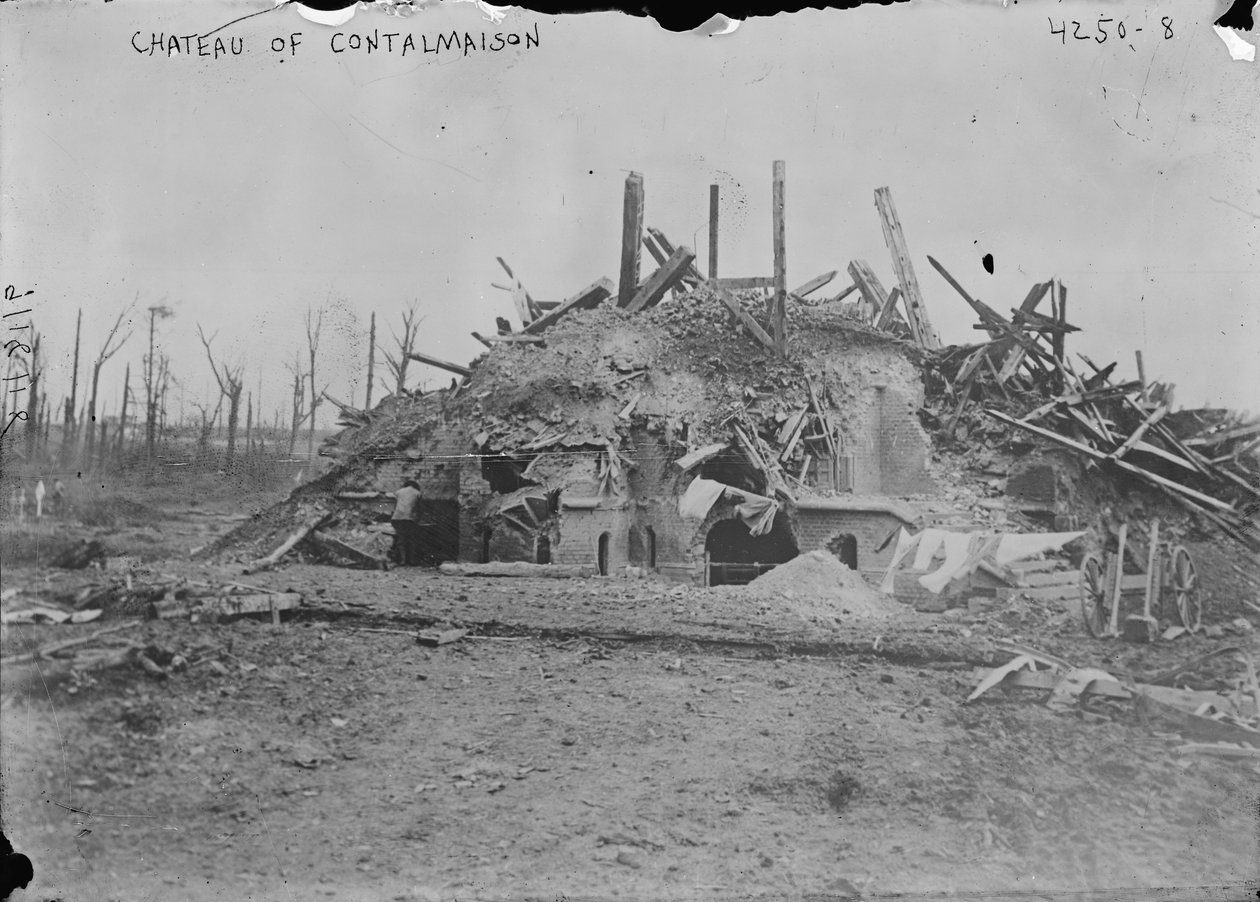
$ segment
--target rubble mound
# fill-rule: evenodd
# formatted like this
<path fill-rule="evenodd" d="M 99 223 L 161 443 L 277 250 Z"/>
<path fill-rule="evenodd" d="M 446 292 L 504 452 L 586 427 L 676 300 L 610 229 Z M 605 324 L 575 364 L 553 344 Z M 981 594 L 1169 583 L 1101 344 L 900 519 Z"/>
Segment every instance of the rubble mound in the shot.
<path fill-rule="evenodd" d="M 904 614 L 907 608 L 893 599 L 882 595 L 866 583 L 860 574 L 826 551 L 811 551 L 775 568 L 747 585 L 733 591 L 748 598 L 762 600 L 773 596 L 776 610 L 810 620 L 830 620 L 851 621 L 884 619 Z"/>

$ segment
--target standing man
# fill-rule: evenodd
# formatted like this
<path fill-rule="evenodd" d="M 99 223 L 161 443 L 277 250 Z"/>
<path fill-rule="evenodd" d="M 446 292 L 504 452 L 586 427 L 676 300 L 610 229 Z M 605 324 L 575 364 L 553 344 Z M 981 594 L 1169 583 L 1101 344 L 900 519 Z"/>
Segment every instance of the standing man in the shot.
<path fill-rule="evenodd" d="M 407 480 L 395 494 L 396 504 L 391 520 L 394 531 L 399 564 L 403 566 L 418 564 L 420 559 L 420 516 L 422 497 L 418 484 L 413 480 Z"/>

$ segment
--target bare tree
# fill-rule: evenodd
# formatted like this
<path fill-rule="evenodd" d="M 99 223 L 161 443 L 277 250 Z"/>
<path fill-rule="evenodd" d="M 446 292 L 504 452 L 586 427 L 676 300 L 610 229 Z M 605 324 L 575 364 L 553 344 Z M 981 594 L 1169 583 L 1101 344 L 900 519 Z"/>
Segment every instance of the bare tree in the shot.
<path fill-rule="evenodd" d="M 150 325 L 148 353 L 144 361 L 144 382 L 146 394 L 145 445 L 147 461 L 152 462 L 157 422 L 159 418 L 157 404 L 159 393 L 161 364 L 155 357 L 155 329 L 157 320 L 171 318 L 174 314 L 170 308 L 162 304 L 149 306 Z"/>
<path fill-rule="evenodd" d="M 309 358 L 309 365 L 308 374 L 310 395 L 309 412 L 310 417 L 308 437 L 308 458 L 313 461 L 314 453 L 315 412 L 322 399 L 316 388 L 316 360 L 324 311 L 321 306 L 312 320 L 312 311 L 308 308 L 306 316 L 306 328 Z"/>
<path fill-rule="evenodd" d="M 204 347 L 219 389 L 221 400 L 228 401 L 226 462 L 229 467 L 234 459 L 236 436 L 239 418 L 239 410 L 243 387 L 242 365 L 238 365 L 234 368 L 226 363 L 216 364 L 211 347 L 211 339 L 206 338 L 198 324 L 198 335 Z"/>
<path fill-rule="evenodd" d="M 375 349 L 376 321 L 375 312 L 373 311 L 370 318 L 369 347 L 365 406 L 365 410 L 371 411 L 371 405 L 373 386 L 375 359 Z"/>
<path fill-rule="evenodd" d="M 309 412 L 306 406 L 305 376 L 299 355 L 295 352 L 293 362 L 287 365 L 292 379 L 291 410 L 291 426 L 288 449 L 288 456 L 292 458 L 298 433 Z"/>
<path fill-rule="evenodd" d="M 85 423 L 87 427 L 87 436 L 86 459 L 90 462 L 93 457 L 95 434 L 92 424 L 96 421 L 95 417 L 98 394 L 100 373 L 103 366 L 126 342 L 131 336 L 131 332 L 117 339 L 117 334 L 126 316 L 130 313 L 134 306 L 134 302 L 119 314 L 109 332 L 93 364 L 91 392 L 85 416 Z"/>
<path fill-rule="evenodd" d="M 77 443 L 77 424 L 75 415 L 77 404 L 77 394 L 79 370 L 81 326 L 82 312 L 81 307 L 77 315 L 71 391 L 65 402 L 62 441 L 62 463 L 68 463 Z"/>
<path fill-rule="evenodd" d="M 38 437 L 40 433 L 39 414 L 39 398 L 41 375 L 39 356 L 40 348 L 40 335 L 34 331 L 30 343 L 31 352 L 28 361 L 28 378 L 27 383 L 30 393 L 28 397 L 27 418 L 25 422 L 25 443 L 27 460 L 34 460 L 38 450 Z"/>
<path fill-rule="evenodd" d="M 391 329 L 393 336 L 398 347 L 398 358 L 387 352 L 383 352 L 388 366 L 395 379 L 395 394 L 402 395 L 406 390 L 406 381 L 408 366 L 418 337 L 419 327 L 425 317 L 418 317 L 414 302 L 402 315 L 404 330 L 401 337 Z"/>

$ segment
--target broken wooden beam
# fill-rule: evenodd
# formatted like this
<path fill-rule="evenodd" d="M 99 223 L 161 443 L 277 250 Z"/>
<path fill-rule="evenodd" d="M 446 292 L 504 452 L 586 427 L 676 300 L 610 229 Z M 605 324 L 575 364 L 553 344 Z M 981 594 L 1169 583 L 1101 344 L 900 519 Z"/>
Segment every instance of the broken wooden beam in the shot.
<path fill-rule="evenodd" d="M 737 298 L 724 289 L 718 288 L 716 292 L 718 298 L 736 317 L 740 324 L 744 326 L 754 338 L 771 350 L 775 349 L 774 340 L 744 308 Z"/>
<path fill-rule="evenodd" d="M 528 292 L 509 266 L 502 257 L 496 257 L 497 261 L 512 280 L 511 285 L 507 289 L 511 294 L 516 312 L 521 321 L 522 326 L 526 325 L 534 318 L 533 301 Z"/>
<path fill-rule="evenodd" d="M 194 614 L 227 617 L 250 614 L 271 613 L 275 619 L 279 611 L 296 609 L 302 605 L 303 597 L 300 593 L 262 593 L 247 595 L 228 595 L 180 600 L 173 599 L 154 602 L 150 607 L 150 612 L 154 618 L 167 619 L 190 616 Z"/>
<path fill-rule="evenodd" d="M 774 259 L 774 276 L 775 280 L 773 318 L 775 350 L 779 357 L 786 356 L 786 265 L 785 206 L 785 161 L 779 160 L 773 162 L 772 214 Z"/>
<path fill-rule="evenodd" d="M 372 555 L 353 546 L 329 534 L 314 530 L 308 538 L 317 545 L 336 554 L 354 561 L 359 564 L 376 569 L 388 569 L 387 561 L 383 558 Z"/>
<path fill-rule="evenodd" d="M 869 264 L 864 260 L 853 260 L 848 264 L 847 271 L 859 290 L 868 309 L 868 321 L 880 328 L 887 328 L 891 323 L 891 318 L 883 326 L 877 325 L 884 321 L 884 315 L 891 317 L 892 313 L 889 307 L 889 295 Z"/>
<path fill-rule="evenodd" d="M 528 562 L 493 562 L 479 563 L 447 562 L 439 566 L 439 572 L 447 575 L 477 577 L 532 577 L 559 579 L 591 577 L 595 575 L 595 568 L 579 565 L 539 564 Z"/>
<path fill-rule="evenodd" d="M 695 259 L 695 253 L 687 247 L 679 247 L 643 284 L 628 303 L 621 304 L 627 311 L 633 313 L 656 305 L 670 288 L 678 282 L 682 275 Z"/>
<path fill-rule="evenodd" d="M 733 277 L 725 278 L 711 279 L 706 282 L 710 287 L 733 290 L 772 289 L 775 285 L 773 277 Z"/>
<path fill-rule="evenodd" d="M 245 575 L 272 568 L 291 550 L 311 533 L 332 519 L 332 514 L 322 511 L 309 519 L 270 554 L 248 565 L 243 571 Z"/>
<path fill-rule="evenodd" d="M 545 345 L 545 338 L 540 336 L 516 333 L 492 336 L 483 336 L 476 332 L 472 332 L 473 336 L 489 347 L 499 344 L 524 344 Z"/>
<path fill-rule="evenodd" d="M 613 283 L 605 277 L 598 280 L 564 301 L 556 308 L 529 324 L 524 331 L 528 334 L 536 334 L 545 330 L 574 310 L 589 309 L 597 306 L 613 294 Z"/>
<path fill-rule="evenodd" d="M 899 219 L 888 187 L 882 187 L 875 190 L 875 204 L 879 212 L 886 242 L 901 289 L 908 322 L 914 339 L 920 346 L 934 350 L 940 348 L 940 341 L 930 323 Z"/>
<path fill-rule="evenodd" d="M 719 186 L 711 183 L 709 195 L 709 235 L 708 258 L 708 279 L 717 279 L 718 271 L 719 206 Z"/>
<path fill-rule="evenodd" d="M 803 298 L 823 287 L 831 282 L 837 274 L 837 271 L 833 270 L 815 277 L 792 291 L 791 294 L 800 298 Z"/>
<path fill-rule="evenodd" d="M 648 226 L 647 231 L 667 257 L 673 254 L 677 248 L 668 239 L 661 230 Z M 694 287 L 706 282 L 705 278 L 694 265 L 689 266 L 683 278 L 689 286 Z"/>
<path fill-rule="evenodd" d="M 673 462 L 681 471 L 685 472 L 713 458 L 729 447 L 727 443 L 721 442 L 704 446 L 694 450 Z"/>
<path fill-rule="evenodd" d="M 471 375 L 471 370 L 469 367 L 457 364 L 437 358 L 418 352 L 413 351 L 407 355 L 411 360 L 448 371 L 464 377 Z"/>
<path fill-rule="evenodd" d="M 626 176 L 623 211 L 623 228 L 617 305 L 625 308 L 633 298 L 639 282 L 640 252 L 644 222 L 644 186 L 642 174 L 633 172 Z"/>

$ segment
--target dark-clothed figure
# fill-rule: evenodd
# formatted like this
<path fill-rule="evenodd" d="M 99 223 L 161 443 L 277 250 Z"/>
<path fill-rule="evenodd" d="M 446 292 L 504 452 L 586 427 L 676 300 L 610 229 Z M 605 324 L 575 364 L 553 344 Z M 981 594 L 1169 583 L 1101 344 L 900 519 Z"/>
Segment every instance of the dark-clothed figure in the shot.
<path fill-rule="evenodd" d="M 419 564 L 421 555 L 420 526 L 422 497 L 417 482 L 409 480 L 395 493 L 396 503 L 391 520 L 394 531 L 398 562 L 404 566 Z"/>

